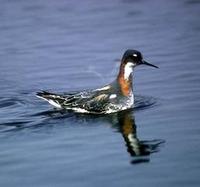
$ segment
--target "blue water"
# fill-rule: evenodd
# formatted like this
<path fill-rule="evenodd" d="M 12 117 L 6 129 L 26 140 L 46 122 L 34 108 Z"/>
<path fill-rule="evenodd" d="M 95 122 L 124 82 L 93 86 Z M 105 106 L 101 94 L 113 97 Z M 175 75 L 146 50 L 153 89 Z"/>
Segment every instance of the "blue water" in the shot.
<path fill-rule="evenodd" d="M 199 61 L 200 57 L 200 0 L 155 0 L 151 1 L 143 0 L 92 1 L 36 0 L 32 1 L 22 0 L 0 0 L 0 136 L 0 186 L 42 186 L 68 186 L 72 187 L 105 186 L 151 186 L 174 187 L 193 186 L 198 187 L 200 183 L 200 123 L 199 109 L 200 105 L 200 65 Z M 35 97 L 35 93 L 39 90 L 47 90 L 57 92 L 62 92 L 93 88 L 101 86 L 114 80 L 118 70 L 120 57 L 127 48 L 141 50 L 146 60 L 160 67 L 158 70 L 148 67 L 137 67 L 134 73 L 134 91 L 136 95 L 136 106 L 134 110 L 112 115 L 103 116 L 77 115 L 69 112 L 57 111 L 45 102 Z M 128 140 L 129 133 L 136 144 L 131 144 Z"/>

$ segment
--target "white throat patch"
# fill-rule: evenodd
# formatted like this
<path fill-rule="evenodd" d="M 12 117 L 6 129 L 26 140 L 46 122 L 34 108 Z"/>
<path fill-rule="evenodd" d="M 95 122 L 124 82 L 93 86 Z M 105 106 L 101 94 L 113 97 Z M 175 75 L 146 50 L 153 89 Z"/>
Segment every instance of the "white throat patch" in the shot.
<path fill-rule="evenodd" d="M 133 71 L 133 66 L 134 66 L 132 62 L 128 62 L 125 66 L 124 71 L 124 79 L 128 80 L 130 75 Z"/>

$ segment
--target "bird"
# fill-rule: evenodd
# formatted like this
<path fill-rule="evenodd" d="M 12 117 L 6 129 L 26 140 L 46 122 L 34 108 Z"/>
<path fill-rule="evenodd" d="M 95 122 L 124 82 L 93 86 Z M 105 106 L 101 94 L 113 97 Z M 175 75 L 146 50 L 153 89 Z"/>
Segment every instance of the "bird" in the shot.
<path fill-rule="evenodd" d="M 48 102 L 56 108 L 71 111 L 78 113 L 99 114 L 106 114 L 115 113 L 121 111 L 128 110 L 134 107 L 133 79 L 132 73 L 135 67 L 141 65 L 147 65 L 155 68 L 159 67 L 144 60 L 142 55 L 140 51 L 132 49 L 127 49 L 124 53 L 121 59 L 121 63 L 120 65 L 119 72 L 115 80 L 109 84 L 107 84 L 102 87 L 95 89 L 79 91 L 71 93 L 72 92 L 62 94 L 52 93 L 48 91 L 41 91 L 36 93 L 36 96 Z"/>

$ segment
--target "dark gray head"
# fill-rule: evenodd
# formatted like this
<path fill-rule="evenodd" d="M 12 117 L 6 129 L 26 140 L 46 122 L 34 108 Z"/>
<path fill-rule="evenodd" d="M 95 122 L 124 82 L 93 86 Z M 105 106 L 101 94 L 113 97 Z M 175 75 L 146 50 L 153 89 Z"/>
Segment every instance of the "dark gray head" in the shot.
<path fill-rule="evenodd" d="M 127 50 L 126 50 L 122 58 L 122 62 L 123 64 L 132 63 L 133 68 L 134 67 L 138 65 L 143 65 L 141 64 L 151 66 L 157 68 L 158 68 L 158 67 L 145 61 L 143 58 L 142 54 L 139 51 L 135 50 L 129 49 Z"/>

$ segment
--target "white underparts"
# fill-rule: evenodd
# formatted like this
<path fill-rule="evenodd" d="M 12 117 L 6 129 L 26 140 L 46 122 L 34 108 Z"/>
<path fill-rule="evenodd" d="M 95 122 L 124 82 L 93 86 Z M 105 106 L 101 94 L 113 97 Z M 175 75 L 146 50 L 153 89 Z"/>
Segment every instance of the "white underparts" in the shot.
<path fill-rule="evenodd" d="M 50 104 L 57 108 L 62 108 L 61 105 L 52 100 L 47 100 Z"/>
<path fill-rule="evenodd" d="M 90 112 L 86 110 L 81 108 L 70 108 L 73 110 L 79 113 L 88 113 Z"/>
<path fill-rule="evenodd" d="M 111 94 L 109 98 L 109 99 L 113 99 L 117 97 L 117 95 L 115 94 Z"/>
<path fill-rule="evenodd" d="M 131 62 L 129 62 L 125 65 L 124 70 L 124 79 L 127 80 L 128 80 L 130 76 L 133 71 L 133 66 L 135 65 Z"/>
<path fill-rule="evenodd" d="M 43 97 L 39 96 L 37 96 L 37 97 L 42 99 L 48 102 L 52 105 L 57 108 L 62 108 L 61 105 L 51 99 L 47 99 Z"/>

